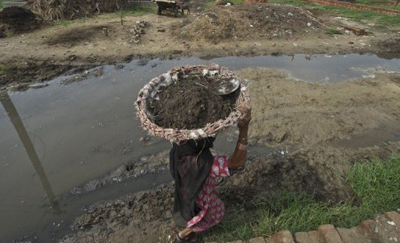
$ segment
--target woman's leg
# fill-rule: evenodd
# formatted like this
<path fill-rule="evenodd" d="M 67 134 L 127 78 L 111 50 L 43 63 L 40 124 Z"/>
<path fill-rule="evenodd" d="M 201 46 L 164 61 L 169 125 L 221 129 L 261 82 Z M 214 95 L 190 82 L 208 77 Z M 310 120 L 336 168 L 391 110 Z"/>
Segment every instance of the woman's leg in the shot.
<path fill-rule="evenodd" d="M 178 234 L 179 238 L 183 239 L 187 237 L 189 234 L 193 232 L 190 228 L 185 228 L 185 229 L 179 232 Z"/>

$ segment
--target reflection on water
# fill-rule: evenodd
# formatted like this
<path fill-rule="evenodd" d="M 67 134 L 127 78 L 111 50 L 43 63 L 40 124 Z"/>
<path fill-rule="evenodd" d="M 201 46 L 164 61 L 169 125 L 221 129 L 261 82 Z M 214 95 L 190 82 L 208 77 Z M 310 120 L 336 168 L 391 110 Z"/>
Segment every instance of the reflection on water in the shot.
<path fill-rule="evenodd" d="M 0 100 L 9 118 L 18 134 L 19 137 L 22 142 L 32 164 L 38 176 L 45 191 L 47 196 L 51 203 L 55 214 L 61 214 L 62 212 L 61 208 L 57 200 L 50 183 L 46 175 L 43 167 L 36 152 L 34 147 L 22 121 L 14 105 L 7 92 L 0 90 Z"/>

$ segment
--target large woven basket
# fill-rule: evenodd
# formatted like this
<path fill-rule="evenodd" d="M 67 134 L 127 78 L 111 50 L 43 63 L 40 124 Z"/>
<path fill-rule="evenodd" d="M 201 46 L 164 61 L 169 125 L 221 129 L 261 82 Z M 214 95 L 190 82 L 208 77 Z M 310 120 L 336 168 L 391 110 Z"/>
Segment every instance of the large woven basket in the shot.
<path fill-rule="evenodd" d="M 172 142 L 180 143 L 194 138 L 195 140 L 209 137 L 215 137 L 216 134 L 224 129 L 237 123 L 241 115 L 240 111 L 237 110 L 238 105 L 245 104 L 249 104 L 250 100 L 247 89 L 242 79 L 238 77 L 231 71 L 223 67 L 216 65 L 197 65 L 193 66 L 176 67 L 166 73 L 154 78 L 140 90 L 135 106 L 137 110 L 137 115 L 141 122 L 143 128 L 151 135 L 161 137 L 171 141 Z M 237 79 L 240 83 L 240 93 L 237 99 L 235 108 L 233 110 L 225 119 L 216 121 L 208 124 L 205 127 L 197 129 L 180 129 L 164 128 L 155 124 L 150 113 L 147 108 L 147 104 L 157 95 L 158 88 L 167 86 L 173 82 L 179 82 L 179 77 L 190 75 L 212 75 L 216 77 Z"/>

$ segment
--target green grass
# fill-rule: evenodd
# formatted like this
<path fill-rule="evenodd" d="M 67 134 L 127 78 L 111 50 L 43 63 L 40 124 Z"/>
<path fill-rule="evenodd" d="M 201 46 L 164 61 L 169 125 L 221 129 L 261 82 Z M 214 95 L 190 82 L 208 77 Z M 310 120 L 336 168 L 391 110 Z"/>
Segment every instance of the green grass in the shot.
<path fill-rule="evenodd" d="M 397 9 L 394 6 L 393 2 L 386 0 L 356 0 L 356 4 L 372 6 L 389 9 Z"/>
<path fill-rule="evenodd" d="M 144 5 L 141 5 L 133 6 L 123 10 L 122 12 L 123 16 L 142 16 L 149 13 L 156 13 L 156 4 L 148 4 Z M 115 13 L 119 16 L 120 15 L 120 11 Z"/>
<path fill-rule="evenodd" d="M 270 3 L 280 4 L 284 4 L 301 7 L 309 7 L 320 10 L 329 12 L 334 14 L 338 16 L 350 18 L 358 21 L 362 20 L 366 20 L 370 22 L 373 22 L 380 26 L 400 26 L 400 20 L 399 16 L 390 15 L 373 11 L 359 10 L 355 9 L 351 9 L 343 7 L 327 6 L 323 6 L 301 1 L 302 0 L 271 0 Z M 367 0 L 360 0 L 360 4 L 365 4 L 365 2 L 371 3 L 367 5 L 377 6 L 374 2 Z M 386 8 L 391 8 L 391 6 L 387 5 Z"/>
<path fill-rule="evenodd" d="M 1 74 L 5 73 L 8 69 L 8 67 L 4 65 L 0 65 L 0 74 Z"/>
<path fill-rule="evenodd" d="M 241 4 L 245 1 L 241 0 L 232 0 L 230 1 L 234 4 Z"/>
<path fill-rule="evenodd" d="M 325 30 L 325 34 L 330 35 L 342 35 L 343 33 L 343 32 L 337 29 L 333 28 L 326 28 Z"/>
<path fill-rule="evenodd" d="M 256 219 L 250 222 L 245 212 L 238 211 L 237 216 L 234 221 L 224 221 L 209 233 L 205 237 L 207 241 L 215 241 L 222 242 L 231 241 L 239 239 L 249 239 L 253 237 L 262 236 L 267 237 L 278 231 L 289 229 L 292 232 L 308 231 L 315 230 L 319 225 L 326 224 L 332 224 L 338 227 L 342 227 L 349 228 L 359 224 L 362 220 L 370 218 L 375 214 L 394 210 L 398 208 L 400 204 L 400 155 L 393 155 L 386 161 L 375 160 L 369 163 L 359 164 L 355 164 L 350 171 L 348 175 L 348 181 L 362 201 L 361 206 L 353 206 L 347 203 L 332 205 L 318 201 L 312 196 L 308 195 L 301 195 L 293 193 L 288 193 L 277 200 L 260 200 L 257 205 Z"/>
<path fill-rule="evenodd" d="M 0 0 L 0 9 L 3 9 L 3 0 Z"/>

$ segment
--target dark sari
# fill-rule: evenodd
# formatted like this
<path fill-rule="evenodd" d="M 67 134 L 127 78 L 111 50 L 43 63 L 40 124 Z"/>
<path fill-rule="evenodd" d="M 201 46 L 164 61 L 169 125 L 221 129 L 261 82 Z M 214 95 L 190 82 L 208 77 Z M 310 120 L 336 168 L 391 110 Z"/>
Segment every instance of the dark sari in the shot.
<path fill-rule="evenodd" d="M 211 153 L 210 149 L 213 145 L 215 138 L 206 138 L 208 139 L 196 140 L 190 140 L 182 144 L 178 144 L 174 143 L 170 153 L 170 169 L 172 176 L 175 180 L 175 188 L 173 213 L 173 217 L 177 226 L 186 227 L 187 222 L 191 220 L 199 212 L 199 208 L 196 205 L 196 199 L 202 188 L 210 172 L 213 162 L 214 157 Z M 197 156 L 197 160 L 188 160 L 187 156 Z"/>

